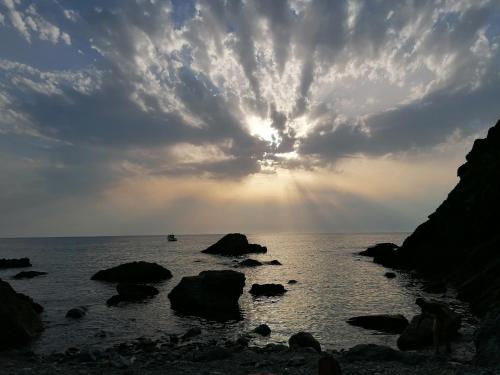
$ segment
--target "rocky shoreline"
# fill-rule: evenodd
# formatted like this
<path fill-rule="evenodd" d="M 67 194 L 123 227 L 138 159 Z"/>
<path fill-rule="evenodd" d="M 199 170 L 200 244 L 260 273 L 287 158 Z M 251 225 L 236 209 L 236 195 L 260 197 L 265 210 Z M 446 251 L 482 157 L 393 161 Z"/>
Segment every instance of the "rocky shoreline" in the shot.
<path fill-rule="evenodd" d="M 302 348 L 291 348 L 285 345 L 271 344 L 264 347 L 250 346 L 243 336 L 235 340 L 226 339 L 214 340 L 207 342 L 199 341 L 200 336 L 179 343 L 169 335 L 164 335 L 161 339 L 154 340 L 143 338 L 111 347 L 105 350 L 80 350 L 76 348 L 68 348 L 66 352 L 43 355 L 24 350 L 12 351 L 0 353 L 2 368 L 1 373 L 6 375 L 29 374 L 53 374 L 57 373 L 82 375 L 89 374 L 225 374 L 257 374 L 261 373 L 282 374 L 318 374 L 318 360 L 325 356 L 333 356 L 340 365 L 343 375 L 382 374 L 394 375 L 399 374 L 447 374 L 476 375 L 500 374 L 500 369 L 475 367 L 472 362 L 472 353 L 456 348 L 453 356 L 436 356 L 429 351 L 411 352 L 401 352 L 388 347 L 371 344 L 365 345 L 358 345 L 348 350 L 318 352 L 310 347 Z"/>

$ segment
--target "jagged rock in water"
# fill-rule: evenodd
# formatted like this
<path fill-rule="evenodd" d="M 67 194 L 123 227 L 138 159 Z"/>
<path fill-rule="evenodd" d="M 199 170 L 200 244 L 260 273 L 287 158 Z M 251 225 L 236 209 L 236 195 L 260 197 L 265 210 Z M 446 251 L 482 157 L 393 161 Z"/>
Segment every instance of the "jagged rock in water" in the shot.
<path fill-rule="evenodd" d="M 312 348 L 319 352 L 320 354 L 321 350 L 321 346 L 319 342 L 313 337 L 313 335 L 308 332 L 300 332 L 293 335 L 289 338 L 289 345 L 290 349 L 294 350 L 298 350 L 302 348 Z"/>
<path fill-rule="evenodd" d="M 199 316 L 219 321 L 224 321 L 237 319 L 241 318 L 238 301 L 242 293 L 245 282 L 245 275 L 240 272 L 229 270 L 223 270 L 221 271 L 203 271 L 197 276 L 183 277 L 178 285 L 172 289 L 168 296 L 170 300 L 172 308 L 182 314 Z"/>
<path fill-rule="evenodd" d="M 220 255 L 229 256 L 238 256 L 247 254 L 252 253 L 267 253 L 267 247 L 256 244 L 249 244 L 247 239 L 245 235 L 238 233 L 232 233 L 226 235 L 214 244 L 202 251 L 203 253 Z"/>
<path fill-rule="evenodd" d="M 392 243 L 379 243 L 375 245 L 370 247 L 365 250 L 360 252 L 359 255 L 374 257 L 384 255 L 388 253 L 391 253 L 399 247 L 396 244 Z"/>
<path fill-rule="evenodd" d="M 240 267 L 254 267 L 261 266 L 262 264 L 260 261 L 252 259 L 247 259 L 242 261 L 237 265 Z"/>
<path fill-rule="evenodd" d="M 30 298 L 22 294 L 16 292 L 7 282 L 0 280 L 0 350 L 12 348 L 28 343 L 39 335 L 43 329 L 42 323 L 38 315 L 33 302 Z"/>
<path fill-rule="evenodd" d="M 281 295 L 287 292 L 283 285 L 279 284 L 253 284 L 250 290 L 250 293 L 255 296 L 276 296 Z"/>
<path fill-rule="evenodd" d="M 47 275 L 47 273 L 46 272 L 32 271 L 22 271 L 13 276 L 13 279 L 30 279 L 38 276 Z"/>
<path fill-rule="evenodd" d="M 124 264 L 104 270 L 102 270 L 93 275 L 91 279 L 96 280 L 114 282 L 145 283 L 152 283 L 166 280 L 172 277 L 172 273 L 167 269 L 155 263 L 141 261 L 139 262 L 133 262 Z"/>
<path fill-rule="evenodd" d="M 19 268 L 30 267 L 32 266 L 30 262 L 29 258 L 21 258 L 19 259 L 0 259 L 0 269 L 9 268 Z"/>
<path fill-rule="evenodd" d="M 115 306 L 122 302 L 135 302 L 142 301 L 146 299 L 151 298 L 158 294 L 160 292 L 154 287 L 149 285 L 139 284 L 125 283 L 121 283 L 116 286 L 118 294 L 108 299 L 107 304 L 109 306 Z"/>
<path fill-rule="evenodd" d="M 393 333 L 402 333 L 409 324 L 408 320 L 402 315 L 398 314 L 393 315 L 389 314 L 382 314 L 378 315 L 371 315 L 354 317 L 347 320 L 347 323 L 351 325 L 358 326 L 363 328 L 376 330 L 384 332 Z"/>

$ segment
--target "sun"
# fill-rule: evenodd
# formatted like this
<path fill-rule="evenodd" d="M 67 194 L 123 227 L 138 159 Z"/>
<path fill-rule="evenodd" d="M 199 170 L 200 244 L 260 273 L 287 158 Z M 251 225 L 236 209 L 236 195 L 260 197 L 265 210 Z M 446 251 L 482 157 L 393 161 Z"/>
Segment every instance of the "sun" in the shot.
<path fill-rule="evenodd" d="M 277 145 L 281 142 L 281 138 L 279 135 L 279 131 L 272 127 L 272 120 L 268 118 L 263 118 L 253 115 L 246 118 L 246 123 L 248 127 L 250 134 L 268 142 Z"/>

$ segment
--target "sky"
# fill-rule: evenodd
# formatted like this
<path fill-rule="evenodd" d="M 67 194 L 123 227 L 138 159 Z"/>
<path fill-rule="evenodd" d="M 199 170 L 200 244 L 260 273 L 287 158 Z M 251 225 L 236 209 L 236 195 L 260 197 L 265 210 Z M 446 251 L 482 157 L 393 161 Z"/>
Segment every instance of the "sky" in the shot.
<path fill-rule="evenodd" d="M 0 236 L 43 236 L 245 232 L 378 232 L 411 231 L 437 207 L 457 182 L 456 169 L 463 161 L 475 138 L 480 137 L 500 118 L 500 2 L 496 0 L 307 1 L 303 0 L 176 0 L 166 1 L 154 0 L 0 0 Z"/>

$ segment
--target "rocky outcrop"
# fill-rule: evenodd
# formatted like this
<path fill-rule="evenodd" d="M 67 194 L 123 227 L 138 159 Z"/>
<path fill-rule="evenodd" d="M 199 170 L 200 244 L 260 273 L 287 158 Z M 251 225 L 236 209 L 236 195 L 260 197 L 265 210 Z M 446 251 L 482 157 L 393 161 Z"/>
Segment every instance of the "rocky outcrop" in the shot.
<path fill-rule="evenodd" d="M 33 339 L 37 337 L 43 329 L 42 323 L 38 315 L 30 298 L 14 291 L 14 290 L 7 282 L 0 280 L 0 350 L 16 347 L 28 343 Z"/>
<path fill-rule="evenodd" d="M 30 279 L 38 276 L 47 275 L 47 273 L 46 272 L 30 271 L 22 271 L 13 276 L 13 279 Z"/>
<path fill-rule="evenodd" d="M 250 290 L 250 294 L 251 294 L 255 296 L 275 296 L 282 295 L 287 292 L 283 285 L 279 284 L 253 284 Z"/>
<path fill-rule="evenodd" d="M 124 264 L 104 270 L 102 270 L 93 275 L 91 279 L 96 280 L 112 282 L 145 283 L 154 283 L 166 280 L 172 277 L 172 273 L 167 269 L 155 263 L 152 263 L 140 261 L 141 262 L 133 262 Z"/>
<path fill-rule="evenodd" d="M 142 301 L 146 299 L 151 298 L 160 293 L 155 287 L 148 285 L 141 284 L 123 283 L 119 283 L 116 288 L 118 295 L 113 296 L 106 302 L 108 306 L 115 306 L 122 302 L 135 302 Z"/>
<path fill-rule="evenodd" d="M 468 301 L 475 312 L 483 314 L 493 309 L 500 309 L 500 221 L 497 216 L 500 211 L 500 120 L 488 133 L 486 139 L 477 139 L 466 158 L 466 162 L 457 170 L 460 181 L 434 213 L 409 236 L 391 259 L 385 259 L 382 263 L 388 266 L 399 268 L 415 269 L 421 274 L 449 282 L 457 288 L 459 298 Z"/>
<path fill-rule="evenodd" d="M 380 315 L 376 315 L 360 316 L 351 318 L 347 320 L 347 323 L 354 326 L 358 326 L 363 328 L 376 330 L 389 333 L 402 333 L 409 324 L 408 320 L 402 315 L 398 314 L 393 315 L 387 314 L 382 314 Z"/>
<path fill-rule="evenodd" d="M 300 332 L 291 336 L 288 341 L 290 349 L 294 350 L 298 350 L 302 348 L 312 348 L 320 353 L 321 351 L 321 346 L 319 342 L 315 339 L 311 333 L 307 332 Z"/>
<path fill-rule="evenodd" d="M 242 293 L 245 282 L 245 276 L 243 273 L 230 270 L 225 270 L 221 271 L 203 271 L 197 276 L 183 277 L 179 284 L 175 286 L 168 296 L 170 300 L 172 309 L 184 314 L 198 316 L 219 321 L 225 321 L 241 318 L 238 301 Z"/>
<path fill-rule="evenodd" d="M 267 247 L 256 244 L 249 244 L 246 236 L 242 234 L 238 233 L 232 233 L 226 235 L 214 244 L 202 251 L 203 253 L 227 256 L 238 256 L 247 254 L 252 253 L 267 253 Z"/>
<path fill-rule="evenodd" d="M 30 267 L 32 266 L 29 258 L 22 258 L 18 259 L 0 259 L 0 269 L 11 268 L 19 268 Z"/>

